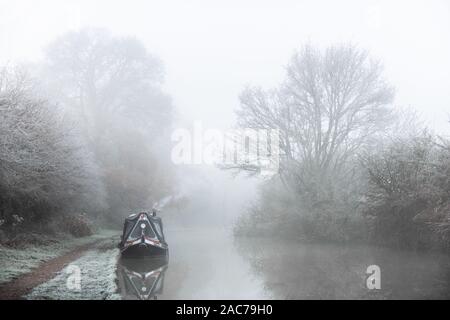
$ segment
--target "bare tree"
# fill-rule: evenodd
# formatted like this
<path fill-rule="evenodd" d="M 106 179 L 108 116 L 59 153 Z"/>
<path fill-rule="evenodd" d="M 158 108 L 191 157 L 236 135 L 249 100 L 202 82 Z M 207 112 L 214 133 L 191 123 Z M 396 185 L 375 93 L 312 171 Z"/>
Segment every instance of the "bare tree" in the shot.
<path fill-rule="evenodd" d="M 54 99 L 81 119 L 80 125 L 101 169 L 103 181 L 106 187 L 109 212 L 123 214 L 138 208 L 144 208 L 166 193 L 170 186 L 169 151 L 165 138 L 170 134 L 173 108 L 170 97 L 163 92 L 160 85 L 163 80 L 162 64 L 157 58 L 151 55 L 140 41 L 131 37 L 117 37 L 104 30 L 98 29 L 84 29 L 77 32 L 67 33 L 48 46 L 42 74 L 47 91 L 56 93 Z"/>
<path fill-rule="evenodd" d="M 80 114 L 89 132 L 95 135 L 93 139 L 97 138 L 111 125 L 109 122 L 116 117 L 131 120 L 134 125 L 139 124 L 147 129 L 154 125 L 160 129 L 170 123 L 172 109 L 169 97 L 163 94 L 159 86 L 163 80 L 163 71 L 161 62 L 150 54 L 139 40 L 131 37 L 115 37 L 105 30 L 101 29 L 84 29 L 77 32 L 70 32 L 57 39 L 47 47 L 43 73 L 50 91 L 57 92 L 56 100 L 66 106 L 70 107 Z"/>
<path fill-rule="evenodd" d="M 237 112 L 240 126 L 258 129 L 279 129 L 281 157 L 280 166 L 280 176 L 286 184 L 298 192 L 310 194 L 316 200 L 333 198 L 335 182 L 348 178 L 354 168 L 350 164 L 360 148 L 370 143 L 371 139 L 387 125 L 389 118 L 389 106 L 394 96 L 394 90 L 383 78 L 381 64 L 369 58 L 368 53 L 348 44 L 329 47 L 323 52 L 311 46 L 307 45 L 294 55 L 287 67 L 287 77 L 282 85 L 275 90 L 265 91 L 259 88 L 246 88 L 240 96 L 241 107 Z"/>

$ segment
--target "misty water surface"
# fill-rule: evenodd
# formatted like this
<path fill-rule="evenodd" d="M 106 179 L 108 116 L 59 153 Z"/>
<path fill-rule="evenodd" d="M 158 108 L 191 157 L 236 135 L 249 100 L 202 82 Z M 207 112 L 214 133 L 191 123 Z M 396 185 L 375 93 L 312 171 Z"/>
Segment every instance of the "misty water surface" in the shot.
<path fill-rule="evenodd" d="M 351 246 L 320 244 L 304 244 L 297 242 L 278 241 L 265 239 L 233 239 L 230 233 L 223 230 L 206 231 L 198 229 L 167 229 L 166 234 L 170 247 L 170 258 L 168 264 L 142 261 L 135 264 L 136 271 L 149 274 L 152 269 L 156 270 L 159 283 L 155 285 L 155 293 L 148 298 L 169 299 L 264 299 L 268 298 L 285 299 L 414 299 L 423 298 L 449 299 L 450 295 L 450 258 L 438 253 L 421 253 L 366 246 Z M 374 264 L 381 267 L 381 290 L 366 289 L 367 267 Z M 123 298 L 137 298 L 133 293 L 128 292 Z M 138 288 L 149 291 L 148 283 Z"/>

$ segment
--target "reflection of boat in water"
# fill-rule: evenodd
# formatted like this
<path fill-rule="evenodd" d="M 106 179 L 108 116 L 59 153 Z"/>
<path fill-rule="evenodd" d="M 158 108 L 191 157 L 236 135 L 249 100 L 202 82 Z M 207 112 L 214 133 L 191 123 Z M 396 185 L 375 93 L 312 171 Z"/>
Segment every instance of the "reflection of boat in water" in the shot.
<path fill-rule="evenodd" d="M 129 256 L 164 255 L 164 256 L 168 255 L 168 244 L 166 243 L 163 231 L 162 222 L 161 218 L 156 217 L 156 211 L 154 210 L 152 215 L 146 212 L 142 212 L 138 214 L 133 214 L 126 218 L 124 225 L 122 239 L 119 245 L 122 254 Z"/>
<path fill-rule="evenodd" d="M 118 280 L 122 298 L 127 300 L 132 299 L 148 300 L 149 299 L 157 299 L 157 296 L 163 293 L 164 278 L 165 272 L 168 267 L 168 260 L 166 257 L 138 259 L 134 258 L 122 258 L 119 260 L 118 271 Z"/>

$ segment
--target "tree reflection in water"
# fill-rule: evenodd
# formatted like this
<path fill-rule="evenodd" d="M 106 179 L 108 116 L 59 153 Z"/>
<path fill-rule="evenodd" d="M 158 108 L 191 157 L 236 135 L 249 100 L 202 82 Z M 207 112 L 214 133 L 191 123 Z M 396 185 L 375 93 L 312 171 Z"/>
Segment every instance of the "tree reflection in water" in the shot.
<path fill-rule="evenodd" d="M 265 289 L 271 292 L 274 298 L 279 299 L 450 299 L 450 258 L 443 254 L 406 251 L 360 245 L 303 244 L 295 241 L 281 241 L 258 239 L 236 239 L 235 243 L 238 251 L 250 264 L 251 272 L 263 280 Z M 381 270 L 381 290 L 369 290 L 366 285 L 367 269 L 369 265 L 378 265 Z"/>

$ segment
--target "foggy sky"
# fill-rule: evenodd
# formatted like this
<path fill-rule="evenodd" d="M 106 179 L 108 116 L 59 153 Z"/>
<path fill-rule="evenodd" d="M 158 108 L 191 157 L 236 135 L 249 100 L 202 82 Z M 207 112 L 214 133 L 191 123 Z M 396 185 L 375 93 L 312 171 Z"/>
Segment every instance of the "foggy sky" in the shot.
<path fill-rule="evenodd" d="M 437 1 L 245 1 L 184 1 L 180 0 L 164 1 L 58 0 L 0 1 L 0 62 L 18 63 L 38 61 L 46 44 L 62 33 L 84 27 L 104 27 L 119 35 L 133 35 L 144 42 L 150 51 L 162 59 L 166 70 L 165 90 L 174 97 L 174 102 L 179 111 L 179 123 L 189 124 L 194 120 L 201 120 L 209 127 L 227 127 L 233 124 L 233 112 L 238 103 L 237 96 L 246 83 L 267 87 L 275 86 L 283 79 L 284 67 L 295 49 L 308 42 L 321 46 L 339 42 L 352 42 L 370 50 L 371 54 L 384 62 L 387 77 L 397 89 L 396 105 L 415 108 L 436 132 L 449 133 L 450 127 L 447 122 L 450 105 L 449 85 L 450 81 L 450 6 L 447 0 Z"/>

